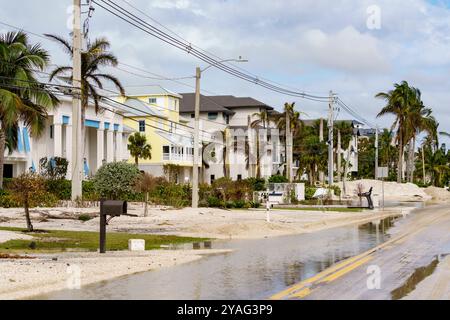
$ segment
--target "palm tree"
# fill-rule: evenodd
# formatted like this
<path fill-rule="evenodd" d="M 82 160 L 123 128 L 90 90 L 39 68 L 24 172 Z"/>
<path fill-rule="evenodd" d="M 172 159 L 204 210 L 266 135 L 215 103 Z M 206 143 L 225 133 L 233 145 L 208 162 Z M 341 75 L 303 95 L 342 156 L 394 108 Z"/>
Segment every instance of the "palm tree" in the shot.
<path fill-rule="evenodd" d="M 47 109 L 56 106 L 59 102 L 55 95 L 41 86 L 34 74 L 36 69 L 43 70 L 48 66 L 50 59 L 48 52 L 38 44 L 33 45 L 29 43 L 28 36 L 22 32 L 9 32 L 0 36 L 0 152 L 0 188 L 3 188 L 3 172 L 5 147 L 7 147 L 10 151 L 17 146 L 17 139 L 19 124 L 21 122 L 28 128 L 31 135 L 37 137 L 42 133 L 45 128 L 45 122 L 47 118 Z"/>
<path fill-rule="evenodd" d="M 411 106 L 415 104 L 417 96 L 406 81 L 404 81 L 400 84 L 394 84 L 395 89 L 385 93 L 383 92 L 378 93 L 375 97 L 386 101 L 386 105 L 376 117 L 380 117 L 389 114 L 395 115 L 395 120 L 392 126 L 392 129 L 397 128 L 396 137 L 398 144 L 399 159 L 397 168 L 398 170 L 397 182 L 402 183 L 404 151 L 404 147 L 406 140 L 408 127 L 407 124 L 408 112 Z"/>
<path fill-rule="evenodd" d="M 83 138 L 85 135 L 85 115 L 89 102 L 89 97 L 93 100 L 96 112 L 99 112 L 100 108 L 101 95 L 99 94 L 99 90 L 103 89 L 103 81 L 105 80 L 113 83 L 115 87 L 119 90 L 121 95 L 125 95 L 125 91 L 119 79 L 112 75 L 99 71 L 102 67 L 113 66 L 118 66 L 118 61 L 115 55 L 109 52 L 110 44 L 108 40 L 104 38 L 100 38 L 87 45 L 87 50 L 81 52 L 81 90 L 82 112 L 82 124 Z M 73 68 L 70 66 L 59 66 L 50 73 L 50 82 L 56 77 L 71 84 Z M 69 41 L 56 35 L 45 34 L 46 36 L 61 45 L 66 53 L 71 57 L 73 56 L 73 46 Z"/>
<path fill-rule="evenodd" d="M 151 151 L 152 148 L 150 144 L 147 144 L 147 140 L 145 136 L 137 132 L 132 135 L 129 138 L 128 150 L 130 151 L 130 155 L 135 158 L 135 164 L 138 165 L 139 163 L 139 159 L 149 160 L 152 158 Z"/>
<path fill-rule="evenodd" d="M 267 128 L 270 124 L 270 122 L 273 118 L 267 110 L 268 109 L 263 109 L 265 110 L 261 110 L 261 112 L 252 114 L 255 118 L 256 116 L 258 118 L 251 123 L 251 128 L 256 130 L 260 125 L 265 131 Z M 261 177 L 261 159 L 263 155 L 260 154 L 260 144 L 261 146 L 260 135 L 257 129 L 256 141 L 256 177 L 259 178 Z"/>

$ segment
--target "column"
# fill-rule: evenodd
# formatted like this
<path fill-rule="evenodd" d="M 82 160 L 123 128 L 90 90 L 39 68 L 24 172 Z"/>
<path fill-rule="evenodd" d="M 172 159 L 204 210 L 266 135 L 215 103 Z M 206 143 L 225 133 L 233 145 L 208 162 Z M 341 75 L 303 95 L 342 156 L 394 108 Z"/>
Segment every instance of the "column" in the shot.
<path fill-rule="evenodd" d="M 98 129 L 97 132 L 97 140 L 96 147 L 97 145 L 96 154 L 96 166 L 95 171 L 99 169 L 102 165 L 105 158 L 104 151 L 104 130 L 102 129 Z"/>
<path fill-rule="evenodd" d="M 66 141 L 66 158 L 68 162 L 67 178 L 70 180 L 72 179 L 72 167 L 73 169 L 72 162 L 72 142 L 73 144 L 72 137 L 72 125 L 67 125 L 65 126 L 66 134 L 65 133 Z"/>
<path fill-rule="evenodd" d="M 108 130 L 107 133 L 107 152 L 106 161 L 109 163 L 114 161 L 114 133 L 112 130 Z"/>
<path fill-rule="evenodd" d="M 56 157 L 62 157 L 62 124 L 54 124 L 53 127 L 54 148 L 54 152 L 53 156 Z"/>
<path fill-rule="evenodd" d="M 124 160 L 123 149 L 123 132 L 118 131 L 117 133 L 116 131 L 116 161 L 122 161 Z"/>

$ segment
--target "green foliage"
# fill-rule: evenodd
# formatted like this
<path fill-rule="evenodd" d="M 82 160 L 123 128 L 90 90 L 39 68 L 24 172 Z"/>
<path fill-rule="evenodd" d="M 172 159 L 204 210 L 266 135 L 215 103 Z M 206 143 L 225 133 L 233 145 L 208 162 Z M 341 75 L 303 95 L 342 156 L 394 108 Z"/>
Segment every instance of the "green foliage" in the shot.
<path fill-rule="evenodd" d="M 93 178 L 93 182 L 95 190 L 100 196 L 109 199 L 125 199 L 127 194 L 133 193 L 135 182 L 140 173 L 136 165 L 123 162 L 116 162 L 103 165 L 97 172 Z"/>
<path fill-rule="evenodd" d="M 182 168 L 180 165 L 170 164 L 165 164 L 163 167 L 164 174 L 167 180 L 172 183 L 177 183 L 178 181 L 178 177 L 181 173 Z"/>
<path fill-rule="evenodd" d="M 218 198 L 213 196 L 211 196 L 207 198 L 208 207 L 217 208 L 219 208 L 224 206 L 224 202 Z"/>
<path fill-rule="evenodd" d="M 152 155 L 151 154 L 151 150 L 152 148 L 150 144 L 147 144 L 147 141 L 146 136 L 138 132 L 137 132 L 132 135 L 129 138 L 128 150 L 130 151 L 130 155 L 135 159 L 135 164 L 137 165 L 139 161 L 139 159 L 151 159 Z"/>
<path fill-rule="evenodd" d="M 66 178 L 68 166 L 68 162 L 65 158 L 57 157 L 49 158 L 45 157 L 40 159 L 40 172 L 43 177 L 49 180 L 62 180 Z"/>
<path fill-rule="evenodd" d="M 87 214 L 83 214 L 79 216 L 78 219 L 79 220 L 85 222 L 90 220 L 93 218 L 89 215 Z"/>
<path fill-rule="evenodd" d="M 252 191 L 265 191 L 266 189 L 266 180 L 262 178 L 249 178 L 245 180 L 248 184 L 251 187 Z"/>
<path fill-rule="evenodd" d="M 243 200 L 235 200 L 234 203 L 234 207 L 238 209 L 241 209 L 246 207 L 247 202 Z"/>
<path fill-rule="evenodd" d="M 306 187 L 305 190 L 305 200 L 313 200 L 313 197 L 315 193 L 317 190 L 317 188 L 311 187 Z"/>
<path fill-rule="evenodd" d="M 287 177 L 280 175 L 274 175 L 269 178 L 269 183 L 288 183 L 288 181 Z"/>
<path fill-rule="evenodd" d="M 342 192 L 341 191 L 340 187 L 336 185 L 334 185 L 329 188 L 331 189 L 334 191 L 334 195 L 338 197 L 340 197 Z"/>
<path fill-rule="evenodd" d="M 363 138 L 365 139 L 359 139 L 358 150 L 358 178 L 363 179 L 374 179 L 375 175 L 375 137 L 370 137 L 369 139 Z"/>
<path fill-rule="evenodd" d="M 47 191 L 56 196 L 58 199 L 63 200 L 70 200 L 71 198 L 71 181 L 69 180 L 56 180 L 50 179 L 52 180 L 46 180 L 45 182 Z"/>
<path fill-rule="evenodd" d="M 261 207 L 261 203 L 259 202 L 255 202 L 251 201 L 249 204 L 251 208 L 252 208 L 256 209 Z"/>

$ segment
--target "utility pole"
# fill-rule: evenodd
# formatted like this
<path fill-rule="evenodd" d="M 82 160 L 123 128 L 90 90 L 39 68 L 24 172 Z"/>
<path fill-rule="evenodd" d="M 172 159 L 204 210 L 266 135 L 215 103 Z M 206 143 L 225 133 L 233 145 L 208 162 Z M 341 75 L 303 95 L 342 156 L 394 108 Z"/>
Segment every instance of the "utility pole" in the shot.
<path fill-rule="evenodd" d="M 73 96 L 72 117 L 72 178 L 72 184 L 71 199 L 74 201 L 82 197 L 82 182 L 83 178 L 82 174 L 83 160 L 82 158 L 83 152 L 81 108 L 82 81 L 81 76 L 81 53 L 82 47 L 81 24 L 81 0 L 74 0 L 73 3 L 74 10 L 73 31 L 73 87 L 76 88 Z"/>
<path fill-rule="evenodd" d="M 376 127 L 375 130 L 376 130 L 375 133 L 375 180 L 377 180 L 379 179 L 378 175 L 379 157 L 379 138 L 378 127 Z"/>
<path fill-rule="evenodd" d="M 337 138 L 337 171 L 338 175 L 337 180 L 339 182 L 341 182 L 341 176 L 342 172 L 341 167 L 341 131 L 339 130 L 337 130 L 338 137 Z"/>
<path fill-rule="evenodd" d="M 324 127 L 323 118 L 320 119 L 319 137 L 320 142 L 323 142 L 324 140 Z M 325 181 L 324 174 L 324 172 L 323 171 L 319 171 L 319 179 L 322 184 L 323 185 Z"/>
<path fill-rule="evenodd" d="M 194 152 L 193 175 L 192 200 L 192 208 L 198 208 L 199 194 L 198 195 L 199 173 L 199 142 L 200 144 L 199 137 L 200 99 L 200 89 L 201 71 L 200 67 L 196 67 L 196 81 L 195 104 L 195 114 L 194 137 Z"/>
<path fill-rule="evenodd" d="M 333 153 L 334 155 L 333 148 L 334 136 L 333 132 L 334 124 L 334 118 L 333 120 L 334 114 L 334 98 L 333 93 L 334 92 L 330 91 L 329 112 L 329 119 L 328 123 L 329 133 L 328 141 L 329 139 L 328 160 L 328 183 L 330 187 L 333 185 L 334 181 L 334 164 Z"/>
<path fill-rule="evenodd" d="M 286 109 L 286 149 L 287 153 L 286 158 L 286 176 L 288 180 L 289 183 L 292 183 L 292 165 L 293 161 L 292 156 L 292 139 L 291 126 L 290 115 L 287 108 Z"/>

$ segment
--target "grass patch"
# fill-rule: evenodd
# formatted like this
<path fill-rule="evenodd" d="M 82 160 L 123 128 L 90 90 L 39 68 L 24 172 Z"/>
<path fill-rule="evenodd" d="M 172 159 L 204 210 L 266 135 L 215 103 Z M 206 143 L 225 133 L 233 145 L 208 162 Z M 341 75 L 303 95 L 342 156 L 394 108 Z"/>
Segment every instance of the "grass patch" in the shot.
<path fill-rule="evenodd" d="M 0 252 L 18 251 L 25 252 L 33 252 L 40 251 L 44 252 L 53 251 L 65 251 L 69 250 L 76 251 L 97 251 L 99 246 L 99 232 L 71 231 L 50 230 L 45 232 L 26 233 L 36 238 L 32 240 L 11 240 L 4 243 L 0 243 Z M 160 249 L 161 245 L 179 244 L 204 241 L 209 239 L 201 238 L 182 237 L 167 235 L 157 235 L 135 234 L 115 232 L 107 232 L 106 250 L 111 251 L 128 250 L 128 239 L 144 239 L 146 242 L 146 250 Z M 20 232 L 24 232 L 24 229 L 18 228 L 0 227 L 0 230 Z M 35 249 L 30 248 L 31 242 L 35 242 Z"/>
<path fill-rule="evenodd" d="M 338 207 L 332 208 L 334 207 L 329 208 L 327 207 L 323 208 L 317 207 L 295 207 L 297 208 L 290 207 L 286 208 L 280 207 L 274 207 L 275 210 L 279 210 L 298 211 L 316 211 L 337 212 L 350 212 L 350 213 L 354 212 L 354 213 L 363 211 L 363 209 L 359 208 L 352 208 Z"/>

